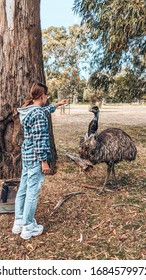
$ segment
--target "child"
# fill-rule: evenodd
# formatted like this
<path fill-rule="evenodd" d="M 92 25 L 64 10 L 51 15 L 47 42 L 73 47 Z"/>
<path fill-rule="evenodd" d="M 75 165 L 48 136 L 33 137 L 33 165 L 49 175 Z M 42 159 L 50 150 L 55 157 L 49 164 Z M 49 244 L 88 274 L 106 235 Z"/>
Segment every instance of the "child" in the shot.
<path fill-rule="evenodd" d="M 24 128 L 24 139 L 21 150 L 22 158 L 22 172 L 21 176 L 20 185 L 16 196 L 15 207 L 15 219 L 13 227 L 12 232 L 16 234 L 21 233 L 21 237 L 24 239 L 28 239 L 33 236 L 37 236 L 43 232 L 43 225 L 38 225 L 34 217 L 37 205 L 39 192 L 45 177 L 50 171 L 48 163 L 50 159 L 50 148 L 48 126 L 48 120 L 47 116 L 51 113 L 53 113 L 57 107 L 62 105 L 67 104 L 67 100 L 63 100 L 59 102 L 54 105 L 45 106 L 47 99 L 47 95 L 48 87 L 41 83 L 34 83 L 30 91 L 31 99 L 26 102 L 18 111 L 20 114 L 20 121 Z"/>

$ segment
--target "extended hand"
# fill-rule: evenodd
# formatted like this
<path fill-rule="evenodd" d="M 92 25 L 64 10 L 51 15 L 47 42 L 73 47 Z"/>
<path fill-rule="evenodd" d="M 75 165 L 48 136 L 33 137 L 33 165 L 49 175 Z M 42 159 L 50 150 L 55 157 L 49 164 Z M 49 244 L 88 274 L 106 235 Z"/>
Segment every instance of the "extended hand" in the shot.
<path fill-rule="evenodd" d="M 63 105 L 68 104 L 68 100 L 66 99 L 64 99 L 60 101 L 56 104 L 56 107 Z"/>

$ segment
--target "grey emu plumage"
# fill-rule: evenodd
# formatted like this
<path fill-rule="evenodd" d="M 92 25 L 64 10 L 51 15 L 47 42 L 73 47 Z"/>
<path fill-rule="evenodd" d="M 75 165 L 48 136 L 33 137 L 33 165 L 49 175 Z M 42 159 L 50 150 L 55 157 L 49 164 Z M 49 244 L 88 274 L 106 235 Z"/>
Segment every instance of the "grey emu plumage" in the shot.
<path fill-rule="evenodd" d="M 81 139 L 80 147 L 79 151 L 80 155 L 81 158 L 85 159 L 89 159 L 91 163 L 95 164 L 102 163 L 106 163 L 107 165 L 107 174 L 102 188 L 100 192 L 100 193 L 104 191 L 106 185 L 110 175 L 112 173 L 114 179 L 116 183 L 116 180 L 114 166 L 115 164 L 120 162 L 124 160 L 128 161 L 132 161 L 135 160 L 137 152 L 136 146 L 131 138 L 127 133 L 120 129 L 116 128 L 108 128 L 100 133 L 99 135 L 95 134 L 93 134 L 89 137 L 85 136 L 85 137 Z"/>

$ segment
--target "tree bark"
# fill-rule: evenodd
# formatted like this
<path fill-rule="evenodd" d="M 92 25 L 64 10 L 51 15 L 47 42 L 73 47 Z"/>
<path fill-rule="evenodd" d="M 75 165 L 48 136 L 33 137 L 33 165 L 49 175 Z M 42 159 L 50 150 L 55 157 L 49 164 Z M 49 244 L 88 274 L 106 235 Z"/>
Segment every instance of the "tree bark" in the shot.
<path fill-rule="evenodd" d="M 16 108 L 21 107 L 22 105 L 29 96 L 30 87 L 34 81 L 38 81 L 45 82 L 42 53 L 42 41 L 40 23 L 40 0 L 0 0 L 0 62 L 0 138 L 0 178 L 12 178 L 20 176 L 21 168 L 21 159 L 20 148 L 23 138 L 23 134 L 18 115 L 16 113 Z M 52 129 L 50 132 L 53 143 L 54 143 Z"/>

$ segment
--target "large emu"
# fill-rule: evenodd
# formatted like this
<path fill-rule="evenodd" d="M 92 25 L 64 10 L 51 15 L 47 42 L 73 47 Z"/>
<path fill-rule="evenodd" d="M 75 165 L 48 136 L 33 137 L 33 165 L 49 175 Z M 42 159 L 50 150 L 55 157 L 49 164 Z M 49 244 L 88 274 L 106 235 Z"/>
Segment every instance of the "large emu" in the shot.
<path fill-rule="evenodd" d="M 80 153 L 80 157 L 84 159 L 89 159 L 94 165 L 100 163 L 106 163 L 107 165 L 107 172 L 105 180 L 102 188 L 100 192 L 101 194 L 104 190 L 108 180 L 111 173 L 111 171 L 116 184 L 116 179 L 115 174 L 114 165 L 124 160 L 129 161 L 135 160 L 137 151 L 136 147 L 133 141 L 129 135 L 127 133 L 120 129 L 116 128 L 108 128 L 100 133 L 99 135 L 95 134 L 90 135 L 90 137 L 84 136 L 86 137 L 82 137 L 80 144 L 79 153 Z"/>

